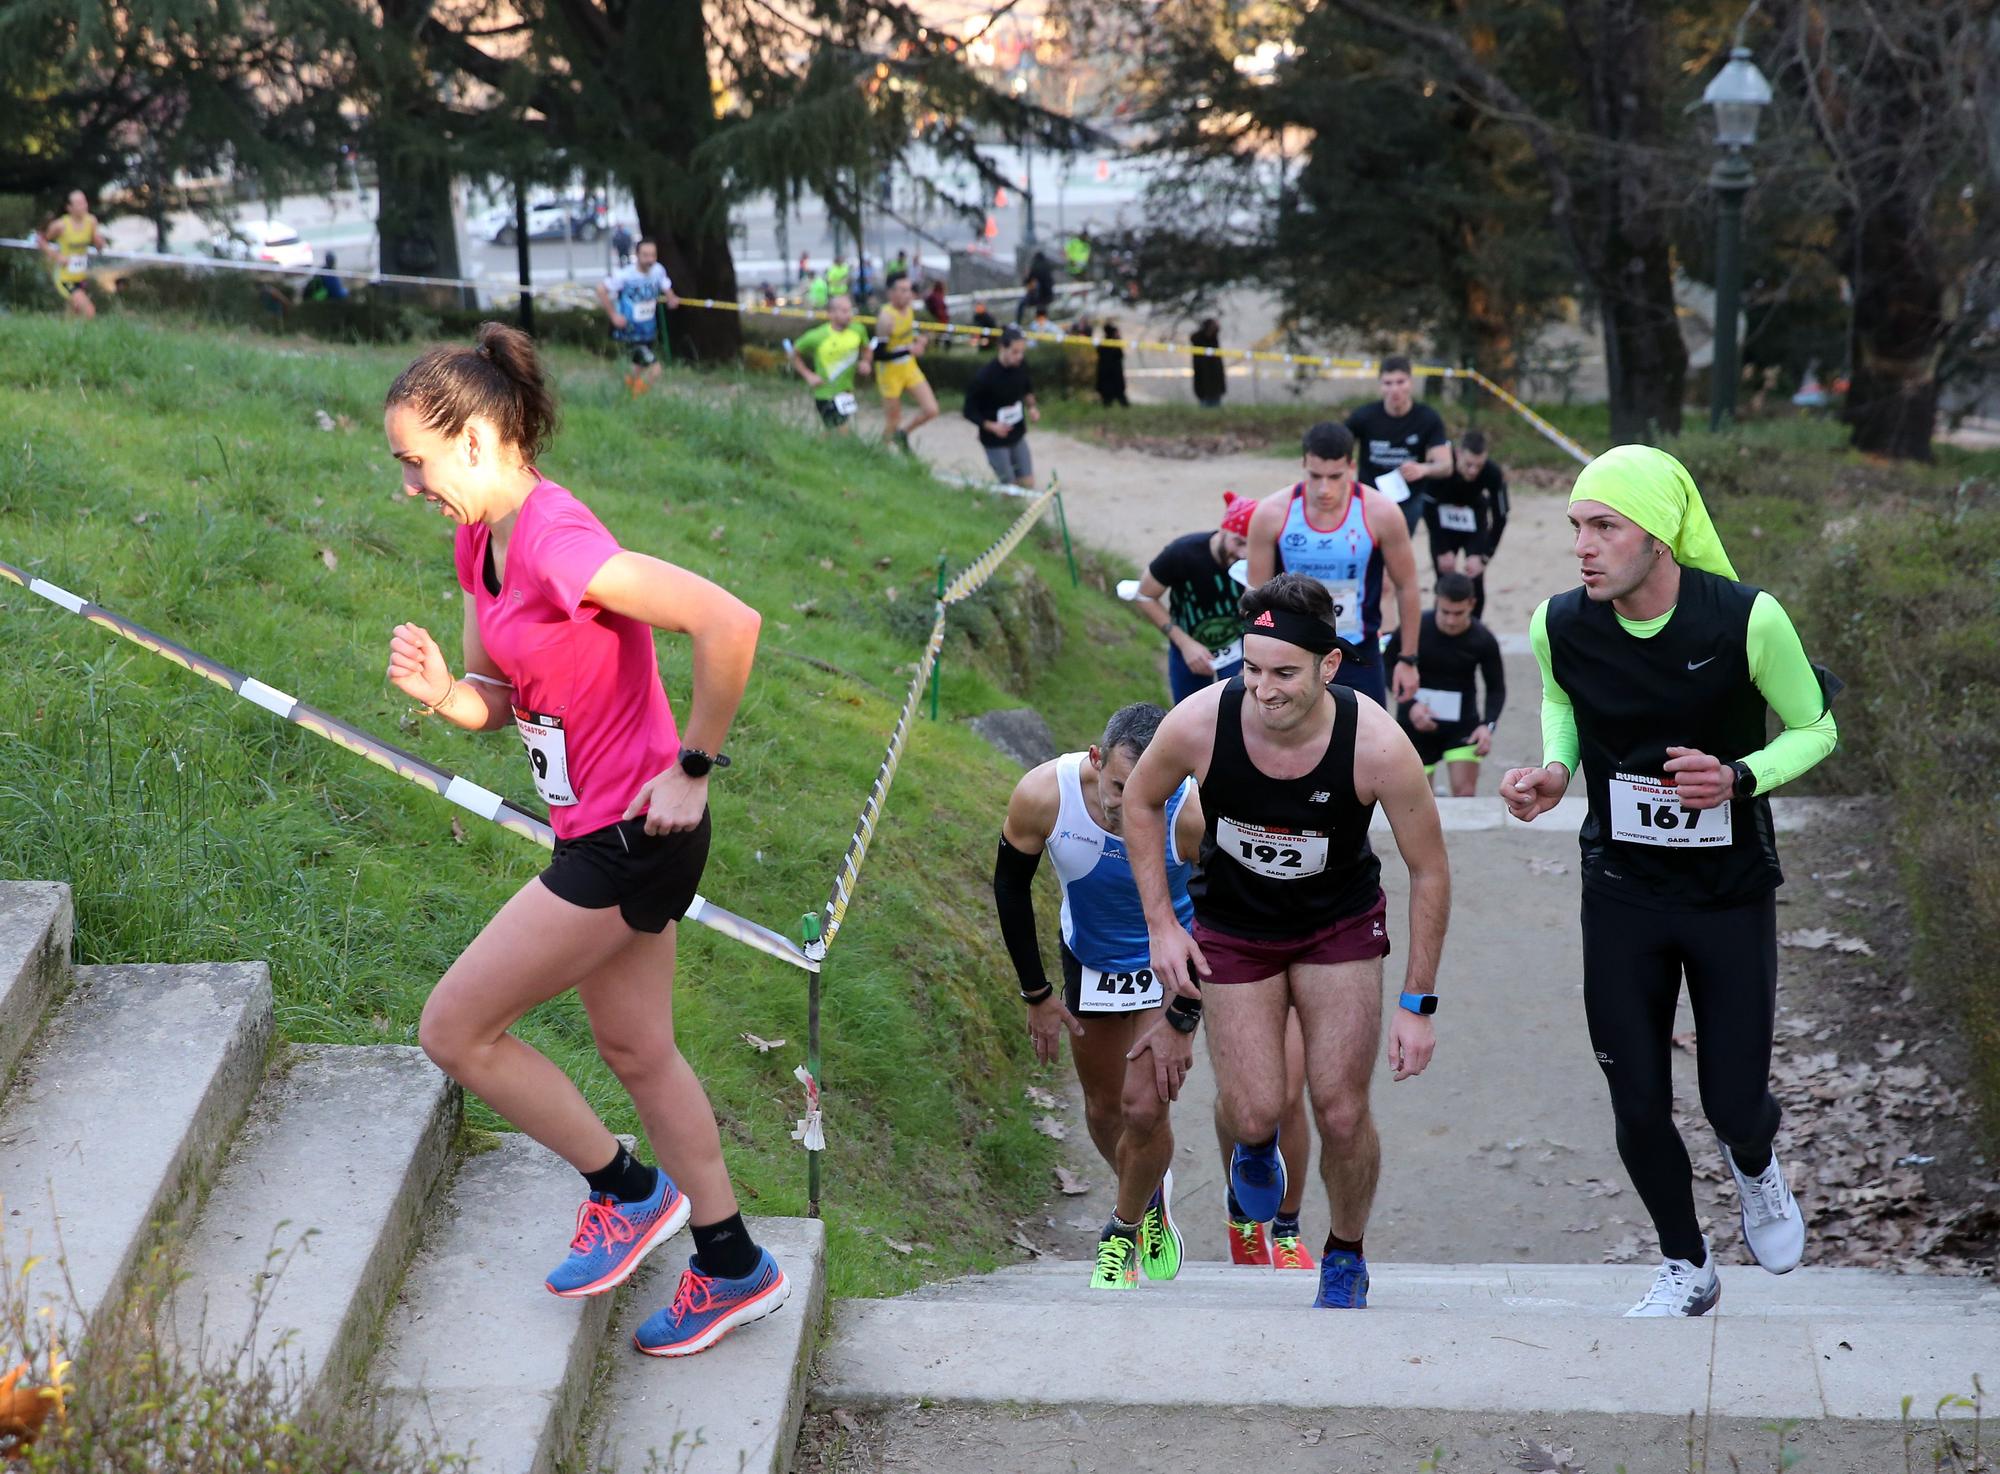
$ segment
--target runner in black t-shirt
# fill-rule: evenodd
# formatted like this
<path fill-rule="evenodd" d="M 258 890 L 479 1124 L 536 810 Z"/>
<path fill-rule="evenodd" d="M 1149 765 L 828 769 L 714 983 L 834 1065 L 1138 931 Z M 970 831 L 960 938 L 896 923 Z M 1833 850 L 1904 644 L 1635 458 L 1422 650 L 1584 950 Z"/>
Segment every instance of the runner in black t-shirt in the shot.
<path fill-rule="evenodd" d="M 1020 327 L 1010 324 L 1001 329 L 996 356 L 975 373 L 964 394 L 963 417 L 978 427 L 980 443 L 998 480 L 1025 488 L 1033 487 L 1033 464 L 1027 441 L 1027 424 L 1039 420 L 1030 372 L 1025 362 L 1027 344 Z"/>
<path fill-rule="evenodd" d="M 1484 433 L 1475 429 L 1464 432 L 1454 453 L 1452 473 L 1429 482 L 1431 502 L 1424 512 L 1435 572 L 1439 574 L 1462 572 L 1473 580 L 1475 618 L 1483 617 L 1485 602 L 1484 574 L 1496 550 L 1508 519 L 1509 501 L 1504 474 L 1498 464 L 1489 458 Z"/>
<path fill-rule="evenodd" d="M 1228 680 L 1240 668 L 1242 649 L 1240 602 L 1243 589 L 1229 570 L 1246 555 L 1248 525 L 1257 500 L 1225 491 L 1225 516 L 1215 532 L 1193 532 L 1173 540 L 1155 556 L 1141 581 L 1135 602 L 1145 617 L 1168 636 L 1168 678 L 1173 704 L 1217 680 Z"/>
<path fill-rule="evenodd" d="M 1447 764 L 1452 797 L 1470 797 L 1476 795 L 1479 761 L 1490 752 L 1491 741 L 1506 695 L 1504 665 L 1497 639 L 1474 615 L 1472 582 L 1464 574 L 1450 573 L 1437 578 L 1434 609 L 1421 618 L 1419 685 L 1414 701 L 1399 703 L 1398 720 L 1431 775 L 1439 762 Z M 1400 637 L 1392 634 L 1384 655 L 1392 662 L 1400 651 Z M 1477 700 L 1476 683 L 1482 679 L 1486 690 L 1483 714 Z"/>
<path fill-rule="evenodd" d="M 1423 1072 L 1434 1050 L 1435 975 L 1449 914 L 1450 874 L 1434 800 L 1414 752 L 1382 707 L 1331 681 L 1340 662 L 1333 598 L 1316 578 L 1284 573 L 1243 597 L 1244 673 L 1173 708 L 1126 784 L 1124 806 L 1128 858 L 1146 911 L 1153 970 L 1173 993 L 1203 998 L 1221 1115 L 1236 1143 L 1230 1186 L 1252 1219 L 1275 1212 L 1288 1181 L 1277 1139 L 1284 1106 L 1286 1010 L 1295 1006 L 1304 1030 L 1306 1073 L 1319 1130 L 1332 1221 L 1315 1304 L 1329 1309 L 1365 1307 L 1369 1282 L 1362 1241 L 1379 1174 L 1381 1147 L 1370 1109 L 1370 1082 L 1382 1033 L 1383 959 L 1389 947 L 1377 858 L 1367 838 L 1372 812 L 1382 805 L 1410 875 L 1410 956 L 1386 1051 L 1398 1080 Z M 1191 774 L 1198 779 L 1207 828 L 1194 882 L 1195 928 L 1192 937 L 1174 915 L 1166 868 L 1165 799 Z"/>
<path fill-rule="evenodd" d="M 1361 483 L 1383 491 L 1401 503 L 1407 527 L 1413 534 L 1422 517 L 1427 497 L 1426 481 L 1452 473 L 1450 440 L 1441 417 L 1431 406 L 1415 403 L 1410 359 L 1399 354 L 1383 358 L 1379 378 L 1382 400 L 1354 411 L 1344 421 L 1357 440 L 1357 475 Z M 1397 497 L 1394 481 L 1384 487 L 1381 479 L 1391 471 L 1399 473 L 1408 489 L 1407 497 Z"/>

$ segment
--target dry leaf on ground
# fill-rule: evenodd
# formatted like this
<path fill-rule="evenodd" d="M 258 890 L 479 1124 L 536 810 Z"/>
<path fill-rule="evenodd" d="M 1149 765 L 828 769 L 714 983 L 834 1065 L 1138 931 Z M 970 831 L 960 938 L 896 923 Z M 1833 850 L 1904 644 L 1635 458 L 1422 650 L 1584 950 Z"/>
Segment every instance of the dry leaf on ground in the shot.
<path fill-rule="evenodd" d="M 786 1039 L 768 1040 L 746 1030 L 740 1036 L 745 1043 L 749 1045 L 760 1053 L 766 1053 L 786 1045 Z"/>
<path fill-rule="evenodd" d="M 1089 1192 L 1090 1183 L 1078 1177 L 1066 1167 L 1057 1166 L 1054 1171 L 1059 1191 L 1065 1196 L 1079 1196 Z"/>
<path fill-rule="evenodd" d="M 1033 1124 L 1035 1130 L 1051 1139 L 1060 1141 L 1066 1139 L 1067 1129 L 1063 1123 L 1048 1115 L 1043 1115 L 1036 1118 Z"/>

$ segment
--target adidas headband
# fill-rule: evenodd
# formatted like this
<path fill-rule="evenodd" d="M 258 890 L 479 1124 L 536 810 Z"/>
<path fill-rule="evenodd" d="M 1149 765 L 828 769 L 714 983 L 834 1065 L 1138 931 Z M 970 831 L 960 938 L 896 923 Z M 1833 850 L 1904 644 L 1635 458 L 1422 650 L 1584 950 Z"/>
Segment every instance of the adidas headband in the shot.
<path fill-rule="evenodd" d="M 1243 634 L 1268 636 L 1321 655 L 1346 646 L 1337 636 L 1333 627 L 1319 618 L 1282 609 L 1266 609 L 1253 618 L 1246 618 L 1243 624 Z"/>

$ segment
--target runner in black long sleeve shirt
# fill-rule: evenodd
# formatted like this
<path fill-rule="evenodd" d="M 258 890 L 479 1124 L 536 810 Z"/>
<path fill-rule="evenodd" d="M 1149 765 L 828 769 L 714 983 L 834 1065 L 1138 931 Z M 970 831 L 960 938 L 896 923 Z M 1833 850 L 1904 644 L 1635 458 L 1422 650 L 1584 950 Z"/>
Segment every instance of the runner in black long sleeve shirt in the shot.
<path fill-rule="evenodd" d="M 1435 570 L 1438 574 L 1463 572 L 1474 580 L 1474 618 L 1482 618 L 1485 605 L 1484 573 L 1497 549 L 1508 518 L 1509 502 L 1505 477 L 1498 463 L 1489 459 L 1484 433 L 1469 429 L 1453 452 L 1453 472 L 1428 483 L 1432 500 L 1424 512 Z"/>
<path fill-rule="evenodd" d="M 1419 649 L 1419 688 L 1415 700 L 1398 704 L 1398 719 L 1430 774 L 1439 762 L 1446 762 L 1453 797 L 1475 796 L 1480 761 L 1488 752 L 1506 697 L 1504 666 L 1497 638 L 1472 615 L 1472 582 L 1462 574 L 1445 574 L 1437 580 L 1434 609 L 1422 616 Z M 1392 634 L 1386 657 L 1393 660 L 1399 649 L 1400 639 Z M 1475 682 L 1484 684 L 1485 706 L 1481 716 Z"/>

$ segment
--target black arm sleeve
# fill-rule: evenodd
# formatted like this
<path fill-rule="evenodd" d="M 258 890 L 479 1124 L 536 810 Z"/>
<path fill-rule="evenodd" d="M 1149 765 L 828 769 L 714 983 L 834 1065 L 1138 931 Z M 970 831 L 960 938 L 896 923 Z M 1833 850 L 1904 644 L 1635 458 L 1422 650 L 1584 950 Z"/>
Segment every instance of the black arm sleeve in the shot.
<path fill-rule="evenodd" d="M 999 843 L 993 880 L 993 890 L 1003 941 L 1015 969 L 1022 993 L 1036 993 L 1047 984 L 1039 947 L 1039 940 L 1032 896 L 1032 883 L 1042 854 L 1021 852 L 1009 843 L 1003 835 Z"/>
<path fill-rule="evenodd" d="M 1490 557 L 1496 552 L 1508 519 L 1510 504 L 1504 473 L 1494 466 L 1494 484 L 1491 491 L 1491 519 L 1486 541 L 1486 556 Z"/>
<path fill-rule="evenodd" d="M 1484 685 L 1485 703 L 1484 724 L 1490 728 L 1496 723 L 1505 703 L 1506 687 L 1504 661 L 1498 640 L 1489 632 L 1480 656 L 1480 668 Z"/>

